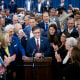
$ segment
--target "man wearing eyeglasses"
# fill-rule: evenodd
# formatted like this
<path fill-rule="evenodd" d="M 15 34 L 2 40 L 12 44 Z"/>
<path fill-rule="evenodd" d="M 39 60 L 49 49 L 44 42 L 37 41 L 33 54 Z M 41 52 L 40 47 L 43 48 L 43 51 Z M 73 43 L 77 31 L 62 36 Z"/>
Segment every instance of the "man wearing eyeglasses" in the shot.
<path fill-rule="evenodd" d="M 71 36 L 76 38 L 77 36 L 77 31 L 75 27 L 75 22 L 73 18 L 70 18 L 68 21 L 67 25 L 69 25 L 65 28 L 65 32 L 69 32 Z"/>
<path fill-rule="evenodd" d="M 50 55 L 50 44 L 48 38 L 44 37 L 41 36 L 41 31 L 39 27 L 37 26 L 36 26 L 32 28 L 32 32 L 34 36 L 34 37 L 31 38 L 27 40 L 27 45 L 26 52 L 29 57 L 32 57 L 32 54 L 35 49 L 35 52 L 33 56 L 37 58 L 40 58 L 42 55 L 47 56 L 48 56 L 49 53 Z"/>

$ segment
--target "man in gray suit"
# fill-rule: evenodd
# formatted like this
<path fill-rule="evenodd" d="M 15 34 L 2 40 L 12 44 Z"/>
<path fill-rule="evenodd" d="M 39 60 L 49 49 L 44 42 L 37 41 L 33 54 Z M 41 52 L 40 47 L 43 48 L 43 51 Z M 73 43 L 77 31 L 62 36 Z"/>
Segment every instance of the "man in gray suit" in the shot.
<path fill-rule="evenodd" d="M 57 16 L 56 15 L 56 11 L 53 7 L 50 11 L 50 22 L 56 22 L 57 24 L 58 29 L 60 29 L 59 17 Z"/>
<path fill-rule="evenodd" d="M 28 12 L 32 11 L 33 13 L 34 9 L 34 1 L 28 0 L 26 0 L 24 6 L 25 11 L 30 11 Z"/>

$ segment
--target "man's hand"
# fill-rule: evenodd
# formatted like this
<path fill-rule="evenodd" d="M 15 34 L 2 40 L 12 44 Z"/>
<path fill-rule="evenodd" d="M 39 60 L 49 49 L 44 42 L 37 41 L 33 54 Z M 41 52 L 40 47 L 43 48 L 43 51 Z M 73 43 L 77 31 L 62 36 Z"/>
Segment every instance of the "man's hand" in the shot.
<path fill-rule="evenodd" d="M 36 53 L 35 56 L 37 58 L 41 57 L 42 55 L 42 53 Z"/>
<path fill-rule="evenodd" d="M 26 56 L 22 56 L 22 60 L 27 59 L 28 59 L 30 58 Z"/>

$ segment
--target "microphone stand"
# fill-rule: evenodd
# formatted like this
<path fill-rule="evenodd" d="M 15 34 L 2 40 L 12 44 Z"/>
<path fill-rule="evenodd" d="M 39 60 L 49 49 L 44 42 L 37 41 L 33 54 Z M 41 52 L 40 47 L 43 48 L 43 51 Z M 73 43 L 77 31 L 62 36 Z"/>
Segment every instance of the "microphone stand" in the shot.
<path fill-rule="evenodd" d="M 35 69 L 35 63 L 34 58 L 34 54 L 36 50 L 37 49 L 34 49 L 32 55 L 33 64 L 32 65 L 32 80 L 36 80 Z"/>

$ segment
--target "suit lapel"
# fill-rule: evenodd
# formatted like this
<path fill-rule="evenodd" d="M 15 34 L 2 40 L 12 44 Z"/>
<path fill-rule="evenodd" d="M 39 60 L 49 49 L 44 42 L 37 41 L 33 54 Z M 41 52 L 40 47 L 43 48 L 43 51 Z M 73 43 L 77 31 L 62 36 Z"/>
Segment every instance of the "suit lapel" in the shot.
<path fill-rule="evenodd" d="M 32 46 L 35 47 L 33 48 L 37 50 L 36 41 L 35 43 L 35 38 L 33 36 L 32 42 Z"/>
<path fill-rule="evenodd" d="M 45 27 L 45 22 L 43 22 L 44 28 L 44 30 L 46 30 Z"/>

